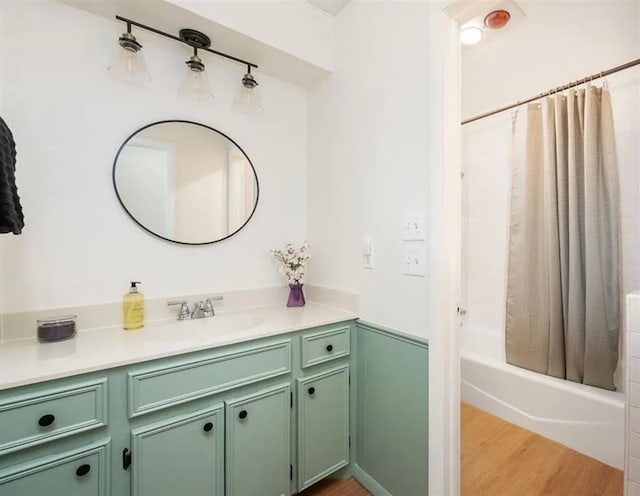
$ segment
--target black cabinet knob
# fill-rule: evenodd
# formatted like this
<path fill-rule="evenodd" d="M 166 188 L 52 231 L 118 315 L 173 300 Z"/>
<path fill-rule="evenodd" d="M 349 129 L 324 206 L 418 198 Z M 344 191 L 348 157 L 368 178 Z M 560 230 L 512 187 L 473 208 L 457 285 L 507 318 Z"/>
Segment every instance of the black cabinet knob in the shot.
<path fill-rule="evenodd" d="M 203 430 L 206 432 L 210 432 L 213 428 L 213 423 L 209 422 L 208 422 L 203 426 Z"/>
<path fill-rule="evenodd" d="M 308 389 L 308 393 L 311 395 L 315 394 L 315 387 L 311 387 Z"/>
<path fill-rule="evenodd" d="M 78 467 L 75 472 L 77 477 L 83 477 L 87 475 L 90 471 L 92 467 L 88 464 L 83 464 Z"/>
<path fill-rule="evenodd" d="M 333 349 L 333 345 L 330 344 L 326 346 L 327 353 L 328 352 L 332 352 L 334 348 Z"/>
<path fill-rule="evenodd" d="M 239 417 L 241 419 L 246 419 L 248 415 L 248 412 L 246 410 L 242 410 L 241 412 L 240 410 Z"/>
<path fill-rule="evenodd" d="M 46 414 L 39 418 L 38 424 L 42 427 L 46 427 L 52 425 L 55 420 L 55 416 L 51 414 Z"/>

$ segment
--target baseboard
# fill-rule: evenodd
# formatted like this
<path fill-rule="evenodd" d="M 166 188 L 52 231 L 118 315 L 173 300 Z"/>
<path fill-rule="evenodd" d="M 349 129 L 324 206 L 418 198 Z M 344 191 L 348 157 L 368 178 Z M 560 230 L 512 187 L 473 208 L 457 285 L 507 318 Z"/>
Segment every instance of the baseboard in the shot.
<path fill-rule="evenodd" d="M 393 496 L 385 489 L 367 473 L 360 467 L 356 464 L 353 464 L 352 469 L 352 474 L 355 479 L 361 484 L 370 492 L 375 496 Z"/>

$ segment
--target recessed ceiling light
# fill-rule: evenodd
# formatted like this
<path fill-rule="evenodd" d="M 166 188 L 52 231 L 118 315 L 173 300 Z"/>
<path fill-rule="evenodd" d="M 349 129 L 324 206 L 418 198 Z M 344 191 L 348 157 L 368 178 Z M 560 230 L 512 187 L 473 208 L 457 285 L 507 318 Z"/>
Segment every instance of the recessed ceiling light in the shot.
<path fill-rule="evenodd" d="M 468 27 L 464 28 L 460 31 L 460 42 L 464 45 L 474 45 L 480 42 L 482 38 L 483 34 L 482 29 L 473 25 Z"/>

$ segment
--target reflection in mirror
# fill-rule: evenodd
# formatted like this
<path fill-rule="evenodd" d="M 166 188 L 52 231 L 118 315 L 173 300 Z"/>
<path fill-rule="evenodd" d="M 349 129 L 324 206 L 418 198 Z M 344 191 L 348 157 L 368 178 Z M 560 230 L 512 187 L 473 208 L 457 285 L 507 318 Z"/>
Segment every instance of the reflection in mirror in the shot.
<path fill-rule="evenodd" d="M 138 224 L 151 233 L 168 240 L 188 244 L 202 244 L 215 242 L 233 235 L 247 223 L 256 208 L 258 197 L 258 185 L 256 173 L 248 157 L 231 139 L 216 130 L 200 124 L 183 121 L 166 121 L 149 125 L 134 133 L 122 146 L 115 159 L 113 174 L 114 185 L 119 199 L 126 211 Z"/>

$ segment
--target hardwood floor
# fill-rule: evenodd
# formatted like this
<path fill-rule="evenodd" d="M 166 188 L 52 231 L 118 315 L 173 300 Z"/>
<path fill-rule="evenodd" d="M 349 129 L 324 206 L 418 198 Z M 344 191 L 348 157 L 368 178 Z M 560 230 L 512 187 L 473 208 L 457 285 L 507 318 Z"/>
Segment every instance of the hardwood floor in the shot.
<path fill-rule="evenodd" d="M 366 489 L 353 479 L 344 480 L 330 479 L 325 479 L 299 494 L 298 496 L 372 496 Z"/>
<path fill-rule="evenodd" d="M 461 496 L 621 496 L 623 492 L 623 472 L 557 443 L 495 417 L 462 402 L 461 409 Z"/>

